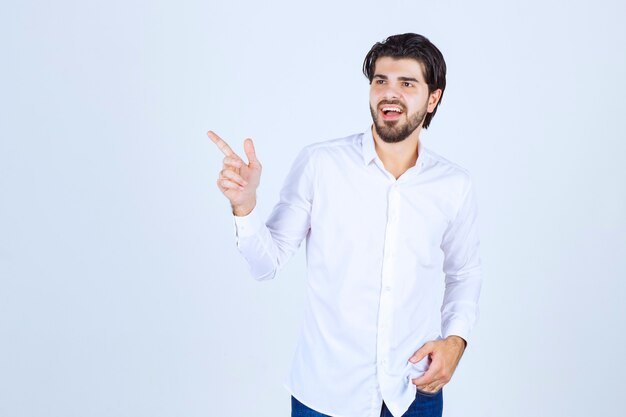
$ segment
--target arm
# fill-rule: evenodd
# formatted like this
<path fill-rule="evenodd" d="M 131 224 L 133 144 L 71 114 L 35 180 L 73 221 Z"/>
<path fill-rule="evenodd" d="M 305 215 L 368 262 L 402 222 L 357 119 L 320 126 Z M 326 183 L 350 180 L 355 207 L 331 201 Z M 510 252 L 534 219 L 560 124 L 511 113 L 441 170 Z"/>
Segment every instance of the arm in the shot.
<path fill-rule="evenodd" d="M 461 205 L 454 220 L 450 225 L 443 237 L 441 247 L 444 253 L 443 270 L 445 274 L 445 288 L 444 297 L 441 309 L 442 319 L 442 336 L 446 338 L 452 335 L 458 336 L 467 341 L 478 317 L 478 303 L 482 280 L 481 264 L 479 254 L 479 244 L 476 200 L 471 184 L 468 179 Z"/>
<path fill-rule="evenodd" d="M 458 364 L 466 346 L 469 335 L 478 316 L 478 300 L 481 287 L 481 268 L 478 250 L 479 246 L 476 201 L 469 179 L 462 193 L 460 205 L 454 220 L 450 224 L 443 237 L 441 247 L 444 253 L 445 292 L 441 310 L 442 318 L 442 332 L 443 340 L 428 342 L 411 357 L 410 362 L 417 363 L 429 354 L 432 362 L 427 372 L 412 382 L 423 391 L 436 392 L 449 382 Z"/>
<path fill-rule="evenodd" d="M 310 228 L 310 212 L 313 192 L 312 181 L 312 171 L 307 150 L 303 151 L 296 159 L 282 189 L 279 202 L 275 207 L 265 225 L 256 210 L 256 189 L 260 181 L 260 164 L 256 158 L 252 141 L 248 139 L 244 144 L 249 163 L 245 164 L 230 148 L 226 143 L 210 131 L 209 136 L 225 154 L 224 167 L 218 180 L 218 186 L 230 201 L 233 209 L 237 238 L 237 247 L 247 262 L 253 277 L 260 280 L 273 278 L 276 272 L 299 246 Z"/>
<path fill-rule="evenodd" d="M 280 200 L 273 209 L 265 225 L 255 211 L 245 218 L 235 216 L 235 221 L 237 233 L 237 245 L 241 253 L 248 263 L 251 273 L 255 279 L 261 280 L 273 278 L 277 272 L 299 247 L 302 241 L 309 232 L 311 221 L 311 209 L 313 197 L 313 174 L 312 163 L 308 150 L 304 149 L 295 160 L 280 192 Z"/>

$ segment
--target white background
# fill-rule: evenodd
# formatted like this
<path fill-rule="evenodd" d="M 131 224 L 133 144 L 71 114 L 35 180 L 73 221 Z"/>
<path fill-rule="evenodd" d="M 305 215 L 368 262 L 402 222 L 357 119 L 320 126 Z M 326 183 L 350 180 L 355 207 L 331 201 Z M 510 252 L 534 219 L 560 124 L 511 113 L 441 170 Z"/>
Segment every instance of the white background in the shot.
<path fill-rule="evenodd" d="M 264 169 L 258 207 L 267 216 L 295 154 L 307 144 L 365 130 L 369 126 L 368 83 L 360 72 L 363 58 L 373 43 L 395 33 L 416 32 L 428 36 L 442 51 L 448 63 L 448 88 L 430 129 L 421 136 L 426 146 L 471 170 L 479 198 L 485 283 L 481 303 L 481 319 L 455 377 L 445 391 L 445 416 L 622 416 L 626 339 L 626 178 L 624 121 L 626 117 L 626 7 L 622 1 L 322 1 L 310 2 L 120 1 L 5 1 L 0 18 L 0 417 L 82 416 L 288 416 L 290 399 L 283 386 L 301 321 L 305 267 L 302 249 L 273 282 L 253 282 L 236 250 L 228 204 L 214 184 L 223 158 L 204 133 L 213 128 L 241 151 L 243 138 L 253 137 Z"/>

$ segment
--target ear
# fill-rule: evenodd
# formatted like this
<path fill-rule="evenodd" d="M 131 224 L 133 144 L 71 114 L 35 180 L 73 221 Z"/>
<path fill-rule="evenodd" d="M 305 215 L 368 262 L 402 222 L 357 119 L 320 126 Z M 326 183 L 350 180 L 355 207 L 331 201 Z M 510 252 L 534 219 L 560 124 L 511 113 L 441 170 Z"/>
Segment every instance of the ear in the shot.
<path fill-rule="evenodd" d="M 428 106 L 427 111 L 428 113 L 432 113 L 436 107 L 440 99 L 442 94 L 442 90 L 441 89 L 437 89 L 430 93 L 428 100 Z"/>

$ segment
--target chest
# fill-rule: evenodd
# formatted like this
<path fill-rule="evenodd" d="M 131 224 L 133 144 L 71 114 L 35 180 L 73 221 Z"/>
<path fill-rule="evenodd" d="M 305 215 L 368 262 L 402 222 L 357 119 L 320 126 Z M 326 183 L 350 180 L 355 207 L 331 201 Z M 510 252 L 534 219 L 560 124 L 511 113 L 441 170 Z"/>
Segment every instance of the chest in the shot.
<path fill-rule="evenodd" d="M 323 229 L 336 240 L 355 240 L 364 239 L 374 244 L 391 238 L 406 246 L 423 250 L 427 247 L 439 246 L 445 230 L 456 214 L 457 204 L 453 183 L 428 171 L 418 173 L 396 181 L 392 180 L 373 164 L 367 165 L 340 166 L 336 164 L 325 164 L 324 169 L 316 173 L 315 194 L 313 201 L 311 222 L 312 230 Z"/>

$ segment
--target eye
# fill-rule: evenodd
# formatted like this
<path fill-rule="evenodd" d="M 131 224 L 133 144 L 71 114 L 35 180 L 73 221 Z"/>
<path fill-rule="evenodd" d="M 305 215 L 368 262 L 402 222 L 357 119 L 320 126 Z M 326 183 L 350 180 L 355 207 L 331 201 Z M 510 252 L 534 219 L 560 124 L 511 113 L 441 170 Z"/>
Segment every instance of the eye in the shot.
<path fill-rule="evenodd" d="M 385 83 L 385 80 L 381 79 L 377 79 L 376 81 L 375 79 L 375 83 L 379 85 L 381 85 Z"/>
<path fill-rule="evenodd" d="M 403 83 L 404 87 L 413 87 L 413 83 L 409 82 L 405 82 Z"/>

